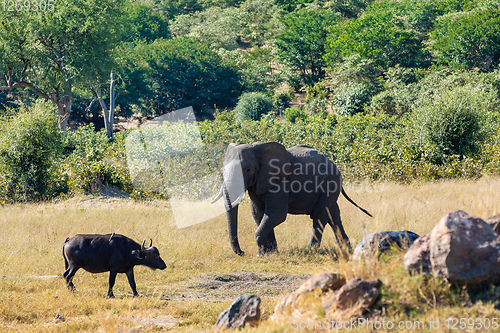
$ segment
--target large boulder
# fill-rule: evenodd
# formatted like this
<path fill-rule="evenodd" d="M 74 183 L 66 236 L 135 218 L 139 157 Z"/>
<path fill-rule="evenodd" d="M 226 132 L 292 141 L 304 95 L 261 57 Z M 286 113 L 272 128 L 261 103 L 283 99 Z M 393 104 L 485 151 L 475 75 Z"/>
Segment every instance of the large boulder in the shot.
<path fill-rule="evenodd" d="M 428 266 L 434 275 L 445 278 L 452 283 L 463 285 L 472 285 L 488 281 L 500 280 L 500 238 L 490 225 L 481 219 L 470 215 L 462 211 L 457 211 L 444 216 L 434 228 L 428 237 L 424 238 L 419 242 L 415 242 L 405 255 L 403 261 L 407 270 L 414 270 L 419 266 L 424 269 Z"/>
<path fill-rule="evenodd" d="M 409 248 L 419 236 L 419 235 L 413 232 L 405 230 L 400 231 L 384 231 L 372 233 L 364 238 L 355 249 L 353 256 L 354 260 L 358 260 L 363 257 L 371 258 L 387 251 L 392 247 L 398 247 L 404 249 Z"/>
<path fill-rule="evenodd" d="M 347 283 L 337 290 L 333 292 L 323 304 L 323 308 L 325 309 L 325 316 L 336 319 L 345 318 L 343 319 L 361 315 L 367 311 L 376 301 L 380 293 L 379 289 L 382 283 L 379 279 L 369 280 L 363 280 L 359 278 L 355 278 L 347 281 Z"/>
<path fill-rule="evenodd" d="M 320 273 L 313 275 L 310 279 L 305 282 L 296 290 L 284 298 L 282 301 L 278 303 L 275 309 L 275 314 L 284 314 L 286 309 L 291 309 L 295 308 L 301 296 L 314 292 L 315 290 L 319 290 L 323 294 L 329 291 L 338 289 L 345 283 L 345 279 L 342 275 L 334 273 L 324 272 L 326 273 Z"/>
<path fill-rule="evenodd" d="M 228 309 L 221 313 L 214 326 L 215 330 L 232 329 L 246 327 L 244 325 L 257 326 L 260 320 L 261 313 L 260 308 L 260 303 L 261 301 L 259 297 L 252 295 L 241 295 L 235 299 Z"/>

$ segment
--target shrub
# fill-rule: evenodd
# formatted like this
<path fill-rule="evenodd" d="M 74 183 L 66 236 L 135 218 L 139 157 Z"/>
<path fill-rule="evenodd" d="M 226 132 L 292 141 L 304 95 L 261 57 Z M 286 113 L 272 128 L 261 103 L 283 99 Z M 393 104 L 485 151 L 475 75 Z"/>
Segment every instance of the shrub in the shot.
<path fill-rule="evenodd" d="M 480 145 L 486 136 L 483 125 L 484 111 L 491 100 L 487 93 L 479 90 L 475 90 L 470 87 L 458 87 L 447 93 L 444 92 L 438 95 L 420 110 L 417 111 L 417 116 L 421 117 L 420 124 L 422 124 L 422 136 L 425 137 L 434 148 L 436 154 L 448 156 L 450 155 L 469 156 L 477 154 L 480 149 Z"/>
<path fill-rule="evenodd" d="M 64 141 L 65 149 L 73 151 L 64 160 L 61 165 L 61 172 L 66 175 L 69 189 L 74 193 L 82 192 L 87 193 L 93 193 L 99 191 L 102 186 L 111 185 L 127 192 L 131 192 L 132 188 L 128 170 L 126 164 L 125 147 L 124 143 L 126 132 L 115 135 L 114 142 L 109 142 L 104 130 L 95 133 L 93 123 L 72 132 L 67 133 Z"/>
<path fill-rule="evenodd" d="M 267 95 L 263 93 L 257 92 L 251 92 L 242 94 L 234 110 L 237 119 L 241 122 L 248 120 L 258 120 L 265 114 L 270 112 L 273 107 L 273 103 L 271 98 Z"/>
<path fill-rule="evenodd" d="M 351 115 L 365 111 L 364 110 L 364 106 L 369 103 L 372 96 L 372 94 L 368 87 L 361 83 L 355 83 L 351 84 L 341 93 L 334 95 L 333 100 L 333 104 L 336 108 L 336 112 L 340 115 Z"/>
<path fill-rule="evenodd" d="M 48 103 L 39 103 L 30 108 L 22 107 L 15 116 L 4 118 L 0 123 L 0 202 L 31 201 L 50 198 L 64 190 L 64 181 L 56 171 L 55 164 L 62 155 L 61 137 L 58 127 L 56 113 Z"/>
<path fill-rule="evenodd" d="M 304 122 L 307 118 L 307 112 L 297 106 L 293 106 L 285 109 L 284 114 L 284 118 L 288 120 L 289 122 L 294 123 L 300 120 Z"/>

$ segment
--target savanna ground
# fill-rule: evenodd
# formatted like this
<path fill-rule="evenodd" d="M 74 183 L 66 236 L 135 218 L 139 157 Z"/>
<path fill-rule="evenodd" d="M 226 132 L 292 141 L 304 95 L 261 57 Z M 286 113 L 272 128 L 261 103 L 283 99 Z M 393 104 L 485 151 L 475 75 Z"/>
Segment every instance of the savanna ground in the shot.
<path fill-rule="evenodd" d="M 495 308 L 500 292 L 495 286 L 476 297 L 436 279 L 426 279 L 420 275 L 410 277 L 403 268 L 401 252 L 394 252 L 378 261 L 355 263 L 337 258 L 332 249 L 336 246 L 331 230 L 327 229 L 321 250 L 309 252 L 305 250 L 313 225 L 306 216 L 292 216 L 276 229 L 279 253 L 258 257 L 253 235 L 255 228 L 246 200 L 241 206 L 239 227 L 240 243 L 246 255 L 242 257 L 235 255 L 230 248 L 224 215 L 194 226 L 178 230 L 167 202 L 137 202 L 127 199 L 96 197 L 80 197 L 52 203 L 4 205 L 0 210 L 0 332 L 73 332 L 77 331 L 122 332 L 176 331 L 181 332 L 211 331 L 219 314 L 228 307 L 237 295 L 248 293 L 261 297 L 262 323 L 258 328 L 245 328 L 251 332 L 294 332 L 290 318 L 272 318 L 275 306 L 280 298 L 296 288 L 311 274 L 326 271 L 339 272 L 347 277 L 380 278 L 384 284 L 381 297 L 372 313 L 373 318 L 397 321 L 440 319 L 440 329 L 410 329 L 406 331 L 450 331 L 445 322 L 448 317 L 491 319 L 500 317 L 500 311 Z M 500 213 L 500 178 L 483 178 L 476 181 L 457 180 L 405 185 L 390 183 L 360 183 L 344 187 L 350 197 L 373 214 L 373 219 L 367 217 L 343 198 L 339 199 L 343 222 L 352 243 L 356 244 L 370 232 L 385 230 L 410 230 L 422 235 L 429 232 L 445 213 L 460 209 L 483 218 Z M 140 297 L 133 298 L 124 274 L 119 274 L 114 289 L 116 299 L 106 299 L 108 274 L 90 274 L 80 269 L 75 276 L 76 292 L 70 293 L 60 275 L 65 270 L 61 250 L 64 239 L 78 233 L 110 233 L 121 233 L 139 241 L 152 238 L 167 266 L 164 271 L 153 271 L 144 267 L 136 267 L 135 272 Z M 324 314 L 318 301 L 310 300 L 311 315 L 321 320 Z"/>

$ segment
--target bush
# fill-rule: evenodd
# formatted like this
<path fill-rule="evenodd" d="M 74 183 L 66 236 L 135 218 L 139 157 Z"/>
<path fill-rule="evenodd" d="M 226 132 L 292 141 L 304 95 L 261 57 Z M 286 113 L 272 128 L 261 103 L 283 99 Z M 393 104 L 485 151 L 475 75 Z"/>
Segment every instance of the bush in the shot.
<path fill-rule="evenodd" d="M 4 118 L 0 123 L 0 202 L 32 201 L 50 198 L 64 190 L 64 178 L 57 174 L 55 164 L 62 155 L 61 137 L 58 127 L 56 113 L 48 103 L 39 103 L 30 108 L 22 107 L 15 116 Z"/>
<path fill-rule="evenodd" d="M 486 92 L 475 90 L 470 87 L 458 87 L 447 93 L 443 93 L 437 96 L 420 110 L 417 111 L 417 117 L 419 113 L 422 118 L 420 123 L 424 122 L 422 126 L 422 136 L 425 137 L 434 148 L 436 154 L 447 156 L 451 155 L 468 156 L 473 156 L 479 152 L 481 143 L 486 137 L 483 124 L 484 120 L 484 111 L 488 108 L 488 104 L 491 99 Z"/>
<path fill-rule="evenodd" d="M 84 192 L 85 193 L 93 193 L 97 192 L 104 186 L 111 185 L 127 192 L 131 192 L 132 188 L 128 169 L 126 165 L 125 138 L 127 133 L 123 132 L 116 135 L 113 142 L 109 142 L 104 130 L 95 133 L 93 123 L 72 132 L 67 133 L 64 141 L 65 149 L 73 151 L 64 160 L 61 165 L 61 172 L 66 176 L 69 189 L 74 193 Z"/>
<path fill-rule="evenodd" d="M 251 92 L 242 94 L 234 110 L 237 119 L 241 122 L 248 120 L 258 120 L 265 114 L 270 112 L 273 108 L 273 102 L 271 98 L 267 95 L 263 93 L 257 92 Z"/>
<path fill-rule="evenodd" d="M 288 120 L 289 122 L 294 123 L 298 121 L 305 121 L 307 118 L 307 112 L 297 106 L 293 106 L 285 109 L 284 114 L 284 118 Z"/>
<path fill-rule="evenodd" d="M 368 87 L 361 83 L 355 83 L 350 85 L 341 93 L 334 95 L 333 100 L 333 104 L 336 108 L 336 112 L 340 115 L 351 115 L 365 111 L 364 110 L 364 106 L 368 104 L 371 100 L 372 94 Z"/>

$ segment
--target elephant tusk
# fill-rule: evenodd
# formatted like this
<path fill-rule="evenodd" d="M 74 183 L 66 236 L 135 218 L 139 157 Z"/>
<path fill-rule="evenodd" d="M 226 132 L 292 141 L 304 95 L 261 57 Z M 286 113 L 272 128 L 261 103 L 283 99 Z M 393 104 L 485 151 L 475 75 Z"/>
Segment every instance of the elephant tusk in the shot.
<path fill-rule="evenodd" d="M 231 203 L 231 207 L 235 207 L 234 206 L 239 204 L 239 202 L 243 199 L 245 192 L 242 192 L 235 201 Z"/>
<path fill-rule="evenodd" d="M 222 186 L 218 194 L 211 202 L 211 204 L 212 204 L 219 200 L 222 196 L 223 191 L 223 187 Z"/>

